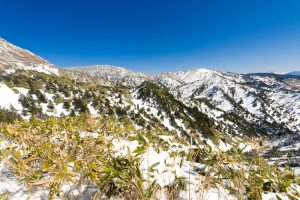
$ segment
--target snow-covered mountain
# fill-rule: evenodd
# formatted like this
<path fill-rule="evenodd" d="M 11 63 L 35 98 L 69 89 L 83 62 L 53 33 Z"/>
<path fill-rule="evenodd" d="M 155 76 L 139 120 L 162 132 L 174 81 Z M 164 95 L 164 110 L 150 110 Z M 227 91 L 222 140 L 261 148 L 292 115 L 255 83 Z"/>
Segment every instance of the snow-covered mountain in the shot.
<path fill-rule="evenodd" d="M 113 123 L 100 123 L 101 128 L 108 131 L 102 139 L 98 138 L 102 133 L 100 129 L 95 132 L 91 128 L 97 124 L 92 120 L 79 123 L 75 120 L 71 126 L 75 131 L 76 139 L 72 136 L 71 142 L 76 142 L 78 138 L 93 137 L 97 138 L 97 144 L 101 144 L 107 139 L 111 142 L 113 132 L 119 133 L 114 136 L 115 142 L 106 144 L 119 146 L 123 143 L 143 143 L 151 149 L 141 154 L 147 166 L 141 167 L 143 172 L 147 171 L 151 159 L 150 171 L 155 171 L 151 166 L 160 165 L 159 170 L 155 176 L 160 185 L 168 187 L 173 183 L 160 180 L 161 173 L 168 177 L 172 176 L 179 178 L 202 177 L 206 173 L 213 176 L 228 167 L 229 171 L 234 174 L 241 169 L 257 169 L 247 163 L 247 155 L 244 162 L 231 163 L 232 159 L 227 160 L 218 152 L 228 152 L 227 156 L 234 152 L 247 152 L 260 147 L 259 139 L 264 138 L 269 145 L 263 155 L 272 164 L 277 163 L 282 167 L 287 164 L 297 170 L 299 175 L 300 108 L 300 79 L 293 75 L 259 74 L 241 74 L 216 71 L 203 68 L 174 72 L 167 72 L 156 75 L 131 71 L 120 67 L 99 65 L 95 66 L 64 68 L 59 68 L 27 51 L 19 48 L 1 39 L 0 44 L 0 120 L 10 120 L 9 116 L 20 117 L 26 120 L 34 116 L 43 120 L 50 116 L 58 117 L 59 121 L 70 120 L 64 116 L 74 116 L 86 113 L 100 117 Z M 207 173 L 202 164 L 209 165 L 200 157 L 207 153 L 217 154 L 216 158 L 223 160 L 219 171 Z M 269 181 L 281 177 L 270 172 L 264 179 Z M 47 134 L 52 132 L 40 130 L 52 141 L 61 141 L 60 139 Z M 14 183 L 20 191 L 26 191 L 29 196 L 29 192 L 13 178 Z M 144 131 L 150 142 L 142 137 L 136 137 L 137 132 Z M 1 186 L 8 181 L 0 179 L 0 192 L 5 190 Z M 0 140 L 1 148 L 8 144 L 7 140 Z M 0 173 L 5 174 L 7 169 L 1 164 Z M 184 156 L 179 159 L 173 160 L 173 156 L 179 154 Z M 57 136 L 65 138 L 65 130 Z M 80 124 L 85 131 L 77 132 Z M 145 151 L 140 146 L 134 152 Z M 198 166 L 191 169 L 191 165 L 194 161 Z M 219 161 L 210 162 L 214 168 Z M 239 154 L 233 154 L 233 158 L 240 158 Z M 192 180 L 192 184 L 198 185 L 198 181 Z M 272 193 L 274 199 L 280 193 Z M 217 194 L 209 199 L 218 199 Z M 64 127 L 70 122 L 62 122 Z M 155 147 L 155 152 L 151 145 L 161 145 Z M 266 187 L 264 191 L 273 192 Z M 12 190 L 16 194 L 21 195 L 18 191 Z M 127 136 L 128 142 L 122 142 Z M 85 149 L 79 141 L 79 147 Z M 47 122 L 53 124 L 52 118 Z M 40 134 L 32 134 L 40 138 Z M 192 163 L 189 156 L 194 157 Z M 231 190 L 227 188 L 228 196 Z M 125 145 L 122 149 L 128 149 Z M 135 138 L 139 140 L 134 142 Z"/>
<path fill-rule="evenodd" d="M 268 130 L 264 130 L 269 133 L 273 132 L 271 123 L 282 124 L 291 131 L 300 131 L 300 95 L 299 91 L 300 81 L 296 79 L 279 80 L 275 76 L 263 77 L 252 75 L 251 76 L 232 73 L 226 73 L 204 69 L 191 70 L 171 73 L 163 73 L 156 79 L 159 83 L 167 87 L 171 93 L 183 102 L 189 105 L 198 107 L 202 112 L 206 113 L 217 121 L 222 121 L 230 115 L 235 115 L 235 118 L 230 120 L 233 124 L 239 119 L 255 126 L 268 126 Z"/>
<path fill-rule="evenodd" d="M 25 50 L 12 44 L 1 38 L 0 39 L 0 69 L 3 68 L 12 70 L 13 69 L 31 70 L 45 73 L 58 75 L 58 69 L 52 64 L 40 57 L 34 54 L 27 50 Z"/>
<path fill-rule="evenodd" d="M 138 72 L 134 72 L 121 67 L 112 66 L 106 65 L 97 65 L 93 66 L 87 66 L 75 67 L 71 67 L 63 68 L 69 71 L 71 71 L 82 72 L 90 75 L 94 77 L 100 77 L 104 79 L 112 84 L 122 85 L 130 87 L 135 87 L 141 84 L 145 81 L 148 80 L 152 80 L 152 75 L 144 73 Z"/>
<path fill-rule="evenodd" d="M 135 88 L 143 82 L 148 81 L 155 83 L 165 88 L 178 100 L 191 107 L 196 107 L 202 112 L 206 114 L 220 124 L 220 126 L 230 127 L 238 132 L 242 132 L 259 134 L 285 133 L 290 131 L 295 132 L 300 131 L 300 116 L 299 101 L 300 79 L 287 78 L 281 79 L 276 76 L 271 74 L 267 75 L 252 74 L 248 75 L 221 72 L 203 68 L 174 72 L 168 72 L 155 75 L 148 75 L 144 73 L 133 72 L 122 68 L 110 66 L 92 66 L 90 67 L 70 68 L 69 70 L 81 71 L 94 77 L 100 77 L 105 79 L 114 84 Z"/>

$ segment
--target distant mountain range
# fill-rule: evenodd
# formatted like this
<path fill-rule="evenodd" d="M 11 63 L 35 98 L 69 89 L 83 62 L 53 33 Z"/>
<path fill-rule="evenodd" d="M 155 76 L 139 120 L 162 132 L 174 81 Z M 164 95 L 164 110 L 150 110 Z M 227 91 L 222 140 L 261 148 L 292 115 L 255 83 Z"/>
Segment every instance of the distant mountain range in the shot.
<path fill-rule="evenodd" d="M 286 75 L 291 75 L 300 76 L 300 71 L 294 71 L 286 73 Z"/>
<path fill-rule="evenodd" d="M 280 73 L 274 72 L 270 72 L 254 73 L 250 73 L 246 75 L 250 75 L 251 77 L 251 75 L 264 76 L 271 76 L 279 78 L 287 79 L 288 78 L 294 78 L 299 79 L 300 77 L 300 72 L 298 71 L 291 71 L 293 72 Z"/>

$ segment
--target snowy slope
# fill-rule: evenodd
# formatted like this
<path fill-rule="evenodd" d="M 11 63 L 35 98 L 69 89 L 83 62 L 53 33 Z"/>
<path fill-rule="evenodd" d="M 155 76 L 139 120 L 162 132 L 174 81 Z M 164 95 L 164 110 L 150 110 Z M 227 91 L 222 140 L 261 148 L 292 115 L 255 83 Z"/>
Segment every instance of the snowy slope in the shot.
<path fill-rule="evenodd" d="M 38 56 L 34 55 L 34 54 L 27 50 L 25 50 L 12 44 L 1 38 L 0 39 L 0 70 L 1 68 L 8 69 L 6 68 L 13 69 L 19 69 L 36 71 L 45 73 L 58 75 L 58 69 L 52 64 Z"/>
<path fill-rule="evenodd" d="M 240 116 L 248 122 L 255 123 L 262 120 L 268 123 L 284 123 L 288 129 L 295 131 L 300 131 L 300 120 L 299 115 L 300 111 L 299 104 L 299 90 L 294 89 L 300 86 L 299 81 L 295 80 L 292 85 L 287 81 L 285 82 L 272 77 L 248 76 L 232 73 L 226 73 L 204 69 L 191 70 L 171 73 L 162 73 L 157 79 L 158 82 L 168 88 L 172 94 L 182 101 L 192 106 L 196 106 L 201 110 L 209 105 L 206 103 L 209 102 L 210 108 L 205 111 L 210 113 L 216 120 L 222 121 L 224 119 L 217 119 L 218 115 L 216 111 L 220 111 L 224 114 L 229 113 L 234 113 Z"/>

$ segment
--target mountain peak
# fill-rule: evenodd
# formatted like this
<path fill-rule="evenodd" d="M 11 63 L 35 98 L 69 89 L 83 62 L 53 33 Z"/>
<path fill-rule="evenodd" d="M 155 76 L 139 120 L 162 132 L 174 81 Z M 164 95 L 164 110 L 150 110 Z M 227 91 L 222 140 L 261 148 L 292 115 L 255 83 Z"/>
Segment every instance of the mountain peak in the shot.
<path fill-rule="evenodd" d="M 0 68 L 5 69 L 19 69 L 37 71 L 46 73 L 50 74 L 54 74 L 58 75 L 58 69 L 52 64 L 40 57 L 27 50 L 23 49 L 12 44 L 2 38 L 0 38 Z"/>
<path fill-rule="evenodd" d="M 5 40 L 6 39 L 1 38 L 0 43 L 0 58 L 6 59 L 6 61 L 15 62 L 27 62 L 38 63 L 49 64 L 49 62 L 45 60 L 40 57 L 35 55 L 29 51 L 16 46 L 12 44 Z"/>
<path fill-rule="evenodd" d="M 164 73 L 160 76 L 167 77 L 168 77 L 183 83 L 189 83 L 208 78 L 219 72 L 216 71 L 204 68 L 195 68 L 197 69 L 179 71 L 177 72 L 170 72 Z"/>

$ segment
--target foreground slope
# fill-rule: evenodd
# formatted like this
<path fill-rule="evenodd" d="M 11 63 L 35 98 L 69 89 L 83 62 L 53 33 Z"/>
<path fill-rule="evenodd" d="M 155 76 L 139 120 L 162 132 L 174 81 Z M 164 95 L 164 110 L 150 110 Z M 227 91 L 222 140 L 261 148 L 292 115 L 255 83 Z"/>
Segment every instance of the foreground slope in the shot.
<path fill-rule="evenodd" d="M 254 145 L 256 150 L 250 151 L 239 147 L 239 143 L 233 144 L 231 148 L 225 151 L 216 148 L 212 151 L 209 146 L 187 141 L 171 133 L 154 128 L 135 129 L 132 120 L 121 121 L 114 116 L 106 117 L 93 117 L 85 114 L 75 117 L 38 119 L 34 118 L 29 121 L 17 121 L 10 123 L 1 124 L 0 129 L 1 147 L 0 162 L 0 194 L 11 199 L 93 199 L 198 199 L 203 200 L 222 199 L 296 199 L 300 198 L 300 180 L 290 168 L 281 169 L 276 166 L 269 166 L 260 155 L 262 151 L 258 144 L 262 144 L 262 141 L 255 139 L 250 143 Z"/>

